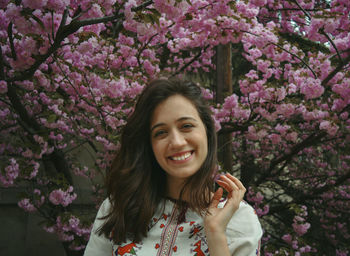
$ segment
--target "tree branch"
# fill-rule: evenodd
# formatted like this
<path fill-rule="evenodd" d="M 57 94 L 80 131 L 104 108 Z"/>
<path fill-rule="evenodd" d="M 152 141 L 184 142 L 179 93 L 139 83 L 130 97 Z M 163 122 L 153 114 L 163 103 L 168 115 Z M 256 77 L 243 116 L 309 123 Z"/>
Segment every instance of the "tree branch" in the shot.
<path fill-rule="evenodd" d="M 0 80 L 5 80 L 5 72 L 4 68 L 5 70 L 4 60 L 2 52 L 2 48 L 0 46 Z"/>
<path fill-rule="evenodd" d="M 283 49 L 285 48 L 275 43 L 271 42 L 269 43 L 272 44 L 276 46 L 284 51 L 288 53 L 302 62 L 312 73 L 315 79 L 317 79 L 317 77 L 314 71 L 313 70 L 305 61 L 295 54 L 285 49 Z"/>
<path fill-rule="evenodd" d="M 350 170 L 348 170 L 346 174 L 337 178 L 335 182 L 336 183 L 328 184 L 320 188 L 313 189 L 313 193 L 311 194 L 305 195 L 304 194 L 303 199 L 314 199 L 315 197 L 315 195 L 319 195 L 328 191 L 340 185 L 341 185 L 349 179 L 350 179 Z"/>
<path fill-rule="evenodd" d="M 268 168 L 267 173 L 270 173 L 275 167 L 275 166 L 284 161 L 287 161 L 292 159 L 294 155 L 295 155 L 305 148 L 315 144 L 315 142 L 319 141 L 319 140 L 327 135 L 327 133 L 323 131 L 319 132 L 319 134 L 313 133 L 306 138 L 306 139 L 299 143 L 293 146 L 289 153 L 284 155 L 276 159 L 271 161 L 269 169 Z"/>
<path fill-rule="evenodd" d="M 13 107 L 16 112 L 20 117 L 19 123 L 25 126 L 26 131 L 27 129 L 32 134 L 37 134 L 43 130 L 41 126 L 37 123 L 35 119 L 31 118 L 27 111 L 23 105 L 17 93 L 13 84 L 8 84 L 8 90 L 7 95 Z M 71 175 L 69 171 L 69 166 L 61 150 L 55 148 L 54 150 L 48 157 L 53 163 L 55 167 L 57 172 L 62 172 L 71 185 L 73 181 Z M 49 138 L 48 142 L 51 147 L 54 144 Z"/>
<path fill-rule="evenodd" d="M 321 34 L 323 34 L 325 36 L 332 45 L 334 49 L 335 49 L 340 62 L 341 64 L 343 61 L 339 52 L 336 46 L 333 41 L 330 37 L 324 30 L 323 27 L 321 30 L 320 28 Z"/>
<path fill-rule="evenodd" d="M 181 73 L 188 67 L 196 60 L 201 56 L 203 50 L 204 52 L 209 46 L 205 46 L 204 49 L 201 49 L 197 55 L 195 56 L 187 63 L 179 70 L 172 75 L 171 76 L 171 77 L 175 77 L 177 75 Z"/>
<path fill-rule="evenodd" d="M 56 36 L 52 45 L 48 50 L 46 54 L 36 56 L 36 61 L 31 67 L 26 70 L 22 71 L 20 75 L 9 78 L 5 81 L 9 82 L 22 81 L 31 78 L 40 65 L 46 61 L 51 55 L 58 50 L 61 46 L 62 41 L 68 36 L 74 33 L 82 27 L 84 26 L 102 23 L 112 21 L 123 18 L 125 14 L 120 14 L 98 18 L 81 20 L 74 20 L 69 24 L 65 26 L 66 18 L 67 14 L 65 9 L 65 12 L 62 18 L 61 23 L 57 31 Z M 153 4 L 153 1 L 147 1 L 137 7 L 133 7 L 131 10 L 135 12 L 141 10 L 149 5 Z"/>
<path fill-rule="evenodd" d="M 297 3 L 296 4 L 303 13 L 311 20 L 311 17 L 309 13 L 299 4 L 297 0 L 293 0 L 293 2 Z"/>
<path fill-rule="evenodd" d="M 271 44 L 274 45 L 284 51 L 288 53 L 302 62 L 312 73 L 315 79 L 317 78 L 317 77 L 314 71 L 313 70 L 305 61 L 295 54 L 285 49 L 284 48 L 284 47 L 272 42 L 269 42 L 267 45 Z M 241 31 L 258 37 L 259 35 L 256 34 L 248 31 Z"/>
<path fill-rule="evenodd" d="M 323 80 L 321 84 L 322 86 L 326 86 L 329 81 L 341 70 L 344 66 L 350 62 L 350 54 L 347 58 L 343 59 L 343 60 L 329 75 Z"/>
<path fill-rule="evenodd" d="M 13 24 L 11 21 L 8 26 L 7 32 L 8 34 L 9 40 L 11 51 L 12 58 L 15 60 L 17 60 L 17 57 L 14 45 L 13 36 L 13 32 L 12 30 Z"/>

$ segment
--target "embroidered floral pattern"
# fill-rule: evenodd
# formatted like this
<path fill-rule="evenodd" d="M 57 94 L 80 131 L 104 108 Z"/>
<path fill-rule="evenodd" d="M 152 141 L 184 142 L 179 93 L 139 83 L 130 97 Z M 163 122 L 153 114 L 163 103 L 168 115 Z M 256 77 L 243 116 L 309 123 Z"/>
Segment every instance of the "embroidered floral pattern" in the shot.
<path fill-rule="evenodd" d="M 113 245 L 113 256 L 129 256 L 134 255 L 143 256 L 147 255 L 168 256 L 181 256 L 185 255 L 198 256 L 209 256 L 209 250 L 204 231 L 203 220 L 199 215 L 190 210 L 187 211 L 185 215 L 184 222 L 178 223 L 179 210 L 175 207 L 173 203 L 167 202 L 166 206 L 162 213 L 158 212 L 151 221 L 148 228 L 148 236 L 139 243 L 136 243 L 129 241 L 120 245 Z M 260 256 L 260 243 L 256 242 L 256 248 L 252 248 L 251 254 Z M 249 218 L 256 217 L 252 208 Z M 242 206 L 247 204 L 244 202 Z M 244 227 L 242 227 L 241 232 Z"/>
<path fill-rule="evenodd" d="M 160 246 L 158 250 L 157 256 L 171 256 L 173 251 L 177 252 L 177 246 L 175 250 L 171 250 L 176 247 L 174 246 L 178 230 L 178 224 L 177 222 L 178 216 L 176 207 L 174 207 L 172 212 L 166 225 L 162 224 L 159 226 L 164 229 L 163 230 L 161 236 L 161 241 Z M 167 217 L 164 217 L 165 220 L 167 220 Z"/>
<path fill-rule="evenodd" d="M 115 251 L 115 255 L 117 256 L 121 256 L 138 255 L 136 254 L 138 247 L 136 244 L 137 243 L 128 243 L 122 246 L 119 246 Z"/>

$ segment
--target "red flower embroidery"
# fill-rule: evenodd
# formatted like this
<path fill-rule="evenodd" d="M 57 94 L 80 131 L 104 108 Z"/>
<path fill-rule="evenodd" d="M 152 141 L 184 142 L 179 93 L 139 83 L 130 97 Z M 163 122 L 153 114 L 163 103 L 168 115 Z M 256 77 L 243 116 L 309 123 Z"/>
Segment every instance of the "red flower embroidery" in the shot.
<path fill-rule="evenodd" d="M 197 254 L 195 255 L 200 256 L 205 256 L 205 255 L 201 248 L 201 242 L 200 240 L 194 244 L 196 247 L 194 250 Z"/>
<path fill-rule="evenodd" d="M 183 232 L 184 227 L 183 229 L 182 225 L 180 228 L 179 226 L 179 231 L 182 232 Z"/>
<path fill-rule="evenodd" d="M 160 246 L 157 242 L 157 244 L 156 243 L 155 247 L 157 250 Z"/>
<path fill-rule="evenodd" d="M 162 224 L 161 223 L 160 228 L 162 228 L 166 225 Z"/>
<path fill-rule="evenodd" d="M 173 246 L 173 251 L 176 252 L 177 250 L 177 246 L 175 246 L 174 248 Z"/>
<path fill-rule="evenodd" d="M 196 228 L 193 229 L 193 235 L 197 234 L 201 229 L 200 229 L 196 227 Z"/>
<path fill-rule="evenodd" d="M 123 255 L 127 253 L 129 253 L 134 250 L 132 249 L 137 246 L 136 245 L 135 243 L 128 243 L 130 244 L 126 244 L 126 245 L 121 247 L 121 246 L 119 247 L 117 251 L 117 255 Z"/>

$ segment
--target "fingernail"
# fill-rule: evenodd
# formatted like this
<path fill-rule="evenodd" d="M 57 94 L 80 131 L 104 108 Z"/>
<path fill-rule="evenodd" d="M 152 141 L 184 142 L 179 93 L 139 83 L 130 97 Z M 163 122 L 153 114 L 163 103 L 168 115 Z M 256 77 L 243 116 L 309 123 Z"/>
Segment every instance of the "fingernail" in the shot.
<path fill-rule="evenodd" d="M 217 174 L 214 179 L 215 182 L 220 179 L 221 175 L 222 174 Z"/>

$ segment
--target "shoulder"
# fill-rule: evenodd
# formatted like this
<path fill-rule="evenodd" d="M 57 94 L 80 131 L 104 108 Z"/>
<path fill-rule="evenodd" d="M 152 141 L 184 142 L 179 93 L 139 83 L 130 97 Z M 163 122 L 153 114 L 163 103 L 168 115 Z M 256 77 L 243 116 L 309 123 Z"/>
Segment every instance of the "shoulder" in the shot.
<path fill-rule="evenodd" d="M 105 199 L 99 208 L 98 212 L 93 225 L 88 243 L 84 253 L 84 256 L 107 256 L 111 255 L 112 251 L 112 243 L 109 239 L 102 235 L 98 235 L 98 231 L 100 227 L 104 224 L 105 220 L 100 218 L 105 216 L 109 213 L 111 206 L 109 199 Z"/>
<path fill-rule="evenodd" d="M 260 240 L 263 234 L 260 222 L 256 213 L 252 206 L 250 206 L 246 201 L 242 201 L 238 209 L 234 214 L 231 219 L 227 227 L 226 232 L 229 248 L 233 255 L 243 255 L 247 256 L 254 255 L 259 255 L 260 245 Z M 223 205 L 226 202 L 222 202 Z"/>
<path fill-rule="evenodd" d="M 260 223 L 257 215 L 255 210 L 247 202 L 243 201 L 242 201 L 239 207 L 231 219 L 231 220 L 228 225 L 228 229 L 233 229 L 231 230 L 240 233 L 238 234 L 247 235 L 255 235 L 260 236 L 262 235 L 262 231 Z"/>
<path fill-rule="evenodd" d="M 107 197 L 102 203 L 99 208 L 97 215 L 98 218 L 102 217 L 108 214 L 111 208 L 111 203 L 109 199 Z"/>

